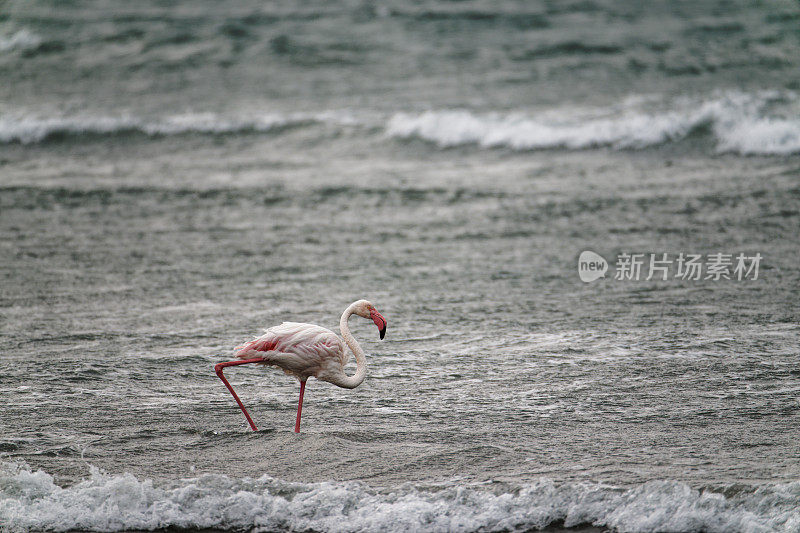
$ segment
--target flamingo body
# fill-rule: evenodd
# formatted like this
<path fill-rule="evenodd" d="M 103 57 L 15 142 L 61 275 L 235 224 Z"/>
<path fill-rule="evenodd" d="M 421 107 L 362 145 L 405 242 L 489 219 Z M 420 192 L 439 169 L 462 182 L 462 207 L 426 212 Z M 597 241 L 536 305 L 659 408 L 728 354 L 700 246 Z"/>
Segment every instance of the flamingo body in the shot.
<path fill-rule="evenodd" d="M 307 379 L 312 376 L 344 388 L 355 388 L 362 383 L 366 375 L 365 353 L 349 331 L 348 319 L 353 314 L 373 320 L 380 332 L 380 339 L 384 337 L 387 323 L 384 317 L 367 300 L 359 300 L 347 307 L 340 320 L 341 338 L 327 328 L 307 323 L 285 322 L 266 330 L 264 334 L 235 348 L 234 355 L 238 360 L 219 363 L 215 366 L 216 373 L 228 389 L 244 414 L 251 428 L 258 430 L 243 404 L 223 374 L 223 370 L 227 367 L 251 363 L 280 367 L 285 373 L 296 377 L 301 384 L 295 428 L 295 432 L 299 432 L 303 398 Z M 357 368 L 355 375 L 349 376 L 343 371 L 349 356 L 347 348 L 355 355 Z"/>
<path fill-rule="evenodd" d="M 319 380 L 330 381 L 343 374 L 349 355 L 345 350 L 345 343 L 332 331 L 323 327 L 306 323 L 285 322 L 266 330 L 264 334 L 236 348 L 233 355 L 240 359 L 262 358 L 264 364 L 281 368 L 286 374 L 295 376 L 302 382 L 313 376 Z"/>

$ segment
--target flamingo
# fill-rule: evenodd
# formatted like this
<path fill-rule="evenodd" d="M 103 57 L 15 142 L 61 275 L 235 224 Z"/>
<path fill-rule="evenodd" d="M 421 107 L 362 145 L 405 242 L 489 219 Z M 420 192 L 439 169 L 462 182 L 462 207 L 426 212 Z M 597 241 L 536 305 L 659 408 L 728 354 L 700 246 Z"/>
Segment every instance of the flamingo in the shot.
<path fill-rule="evenodd" d="M 358 300 L 347 307 L 340 319 L 341 338 L 328 328 L 306 323 L 286 322 L 268 329 L 263 335 L 235 348 L 234 355 L 239 360 L 217 363 L 214 370 L 228 389 L 244 414 L 253 432 L 258 430 L 243 404 L 223 374 L 223 368 L 242 364 L 255 363 L 280 367 L 286 374 L 294 376 L 300 381 L 300 391 L 294 432 L 299 434 L 304 391 L 307 379 L 312 376 L 344 388 L 352 389 L 360 385 L 366 377 L 366 361 L 364 352 L 351 333 L 348 324 L 349 317 L 353 314 L 373 320 L 379 330 L 380 340 L 384 338 L 387 322 L 368 300 Z M 345 343 L 355 356 L 357 370 L 351 377 L 345 374 L 344 367 L 350 355 L 345 350 Z"/>

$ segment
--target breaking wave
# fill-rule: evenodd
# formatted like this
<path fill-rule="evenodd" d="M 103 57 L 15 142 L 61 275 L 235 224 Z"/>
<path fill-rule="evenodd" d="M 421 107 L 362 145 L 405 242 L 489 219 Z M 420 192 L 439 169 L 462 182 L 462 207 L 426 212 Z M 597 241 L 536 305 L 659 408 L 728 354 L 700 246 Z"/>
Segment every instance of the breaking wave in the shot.
<path fill-rule="evenodd" d="M 26 28 L 22 28 L 12 33 L 8 31 L 0 32 L 0 53 L 19 50 L 24 51 L 34 50 L 41 45 L 42 41 L 41 37 Z"/>
<path fill-rule="evenodd" d="M 731 93 L 703 101 L 679 101 L 659 112 L 648 111 L 652 101 L 632 99 L 617 109 L 558 109 L 532 116 L 520 113 L 498 114 L 479 114 L 463 110 L 429 111 L 415 114 L 397 113 L 389 121 L 386 133 L 395 138 L 417 138 L 434 143 L 442 148 L 474 144 L 484 148 L 509 148 L 515 150 L 526 150 L 556 148 L 579 149 L 606 147 L 617 149 L 641 149 L 684 140 L 695 132 L 710 131 L 716 144 L 716 151 L 752 155 L 784 155 L 800 153 L 800 123 L 796 109 L 773 115 L 769 112 L 776 103 L 793 105 L 797 98 L 792 94 L 763 93 L 755 95 Z"/>
<path fill-rule="evenodd" d="M 24 144 L 36 143 L 57 137 L 75 137 L 85 135 L 115 135 L 127 133 L 138 133 L 150 136 L 165 136 L 195 133 L 202 134 L 259 133 L 271 132 L 285 128 L 321 123 L 335 123 L 345 125 L 351 121 L 343 114 L 332 113 L 283 115 L 279 114 L 254 114 L 248 117 L 226 117 L 213 112 L 176 114 L 157 119 L 149 119 L 127 116 L 114 117 L 110 116 L 72 116 L 48 118 L 42 118 L 26 116 L 0 116 L 0 143 L 18 142 Z"/>
<path fill-rule="evenodd" d="M 478 486 L 455 486 L 439 490 L 423 490 L 407 485 L 390 490 L 377 490 L 357 482 L 289 483 L 266 476 L 236 480 L 223 475 L 208 474 L 160 486 L 129 474 L 111 475 L 92 467 L 90 477 L 66 489 L 55 484 L 52 476 L 43 471 L 31 471 L 26 465 L 2 464 L 0 468 L 0 529 L 9 532 L 38 531 L 99 531 L 154 530 L 168 528 L 199 528 L 344 532 L 367 531 L 518 531 L 544 528 L 553 523 L 567 527 L 589 524 L 621 531 L 728 532 L 797 531 L 800 526 L 800 482 L 764 485 L 755 489 L 727 488 L 726 493 L 699 491 L 676 481 L 653 481 L 628 489 L 590 483 L 557 484 L 545 478 L 511 492 L 497 493 Z"/>
<path fill-rule="evenodd" d="M 794 93 L 763 92 L 758 94 L 726 93 L 704 100 L 681 99 L 666 101 L 643 97 L 631 98 L 615 106 L 591 108 L 556 108 L 538 112 L 480 113 L 468 110 L 434 110 L 417 113 L 400 112 L 385 114 L 375 112 L 338 110 L 315 113 L 250 113 L 231 116 L 212 112 L 178 114 L 156 118 L 129 116 L 80 115 L 42 118 L 24 114 L 0 116 L 0 143 L 37 143 L 66 137 L 107 136 L 136 133 L 154 137 L 187 134 L 218 134 L 275 133 L 291 128 L 325 124 L 336 132 L 345 127 L 357 127 L 365 136 L 381 132 L 390 139 L 420 139 L 444 148 L 474 145 L 481 149 L 504 148 L 515 150 L 612 148 L 619 150 L 648 148 L 682 141 L 697 133 L 709 136 L 715 152 L 748 155 L 800 155 L 800 101 Z"/>

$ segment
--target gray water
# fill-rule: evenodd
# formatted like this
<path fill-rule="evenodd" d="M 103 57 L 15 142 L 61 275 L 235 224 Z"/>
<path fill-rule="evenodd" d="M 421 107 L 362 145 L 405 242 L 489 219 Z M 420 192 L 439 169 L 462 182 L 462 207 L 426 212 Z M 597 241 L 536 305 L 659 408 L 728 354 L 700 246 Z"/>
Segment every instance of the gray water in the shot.
<path fill-rule="evenodd" d="M 797 4 L 604 2 L 316 4 L 73 2 L 0 3 L 0 307 L 0 530 L 116 531 L 168 529 L 366 531 L 464 531 L 594 527 L 624 531 L 800 531 L 799 337 L 800 115 Z M 241 342 L 286 319 L 334 328 L 344 307 L 360 297 L 370 299 L 389 321 L 384 342 L 370 322 L 353 317 L 351 327 L 367 353 L 368 379 L 353 391 L 309 380 L 300 435 L 292 433 L 299 384 L 276 369 L 242 366 L 226 372 L 260 429 L 254 433 L 212 369 Z M 762 255 L 757 278 L 680 280 L 672 264 L 668 279 L 616 280 L 616 260 L 622 253 Z M 607 277 L 585 284 L 578 275 L 578 256 L 589 249 L 609 262 Z"/>

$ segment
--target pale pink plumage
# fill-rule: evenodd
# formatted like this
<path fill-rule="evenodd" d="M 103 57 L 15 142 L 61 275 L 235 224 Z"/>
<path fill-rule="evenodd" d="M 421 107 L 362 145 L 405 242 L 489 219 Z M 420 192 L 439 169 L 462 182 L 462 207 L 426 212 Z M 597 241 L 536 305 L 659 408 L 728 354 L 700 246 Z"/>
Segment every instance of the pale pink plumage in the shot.
<path fill-rule="evenodd" d="M 253 430 L 257 429 L 246 409 L 223 373 L 224 368 L 249 363 L 277 366 L 287 374 L 297 377 L 301 384 L 295 428 L 295 432 L 299 432 L 303 396 L 307 379 L 312 376 L 344 388 L 354 388 L 362 383 L 366 375 L 365 353 L 349 331 L 348 319 L 353 314 L 373 320 L 379 330 L 382 340 L 386 330 L 386 320 L 367 300 L 360 300 L 351 304 L 341 316 L 340 325 L 343 339 L 330 330 L 313 324 L 286 322 L 266 330 L 264 334 L 236 348 L 234 354 L 239 360 L 215 364 L 215 372 L 231 393 Z M 343 371 L 349 357 L 346 346 L 355 354 L 357 368 L 354 375 L 349 376 Z"/>
<path fill-rule="evenodd" d="M 345 372 L 343 369 L 349 358 L 342 340 L 332 331 L 323 327 L 306 323 L 285 322 L 266 330 L 264 334 L 236 348 L 233 355 L 240 359 L 262 358 L 264 364 L 280 367 L 287 375 L 292 375 L 303 381 L 312 376 L 324 381 L 331 381 Z"/>

